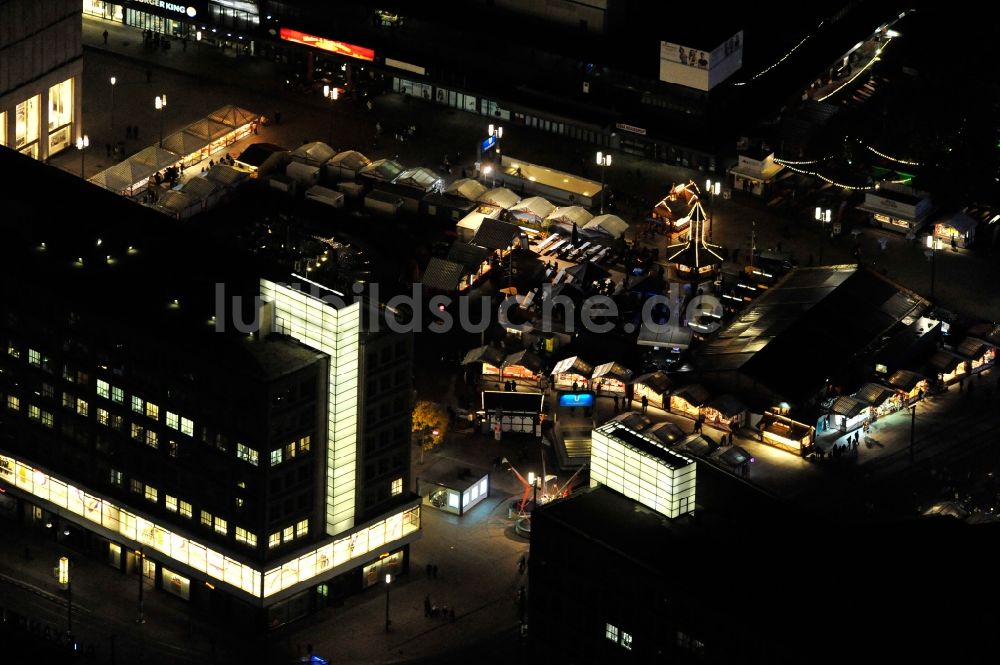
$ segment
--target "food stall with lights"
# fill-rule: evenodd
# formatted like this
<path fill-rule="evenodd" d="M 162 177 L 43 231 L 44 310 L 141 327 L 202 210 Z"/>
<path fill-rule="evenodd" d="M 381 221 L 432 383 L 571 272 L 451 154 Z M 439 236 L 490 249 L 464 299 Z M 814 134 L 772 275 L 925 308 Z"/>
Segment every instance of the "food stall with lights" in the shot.
<path fill-rule="evenodd" d="M 552 370 L 551 375 L 554 381 L 554 387 L 560 390 L 588 389 L 590 385 L 590 378 L 594 367 L 577 356 L 573 356 L 559 361 Z"/>
<path fill-rule="evenodd" d="M 485 345 L 468 351 L 461 362 L 462 366 L 473 366 L 477 364 L 481 364 L 481 374 L 484 380 L 495 380 L 499 383 L 501 380 L 501 366 L 504 359 L 504 355 L 502 350 L 492 345 Z"/>
<path fill-rule="evenodd" d="M 974 242 L 976 229 L 978 225 L 977 221 L 963 212 L 958 211 L 934 222 L 933 235 L 943 243 L 945 247 L 967 248 Z"/>
<path fill-rule="evenodd" d="M 644 374 L 632 380 L 634 398 L 641 401 L 642 397 L 646 397 L 649 405 L 659 408 L 664 408 L 665 403 L 668 398 L 667 394 L 673 384 L 666 373 L 661 371 L 655 372 Z"/>
<path fill-rule="evenodd" d="M 737 431 L 745 424 L 747 416 L 747 407 L 732 395 L 721 395 L 711 399 L 701 406 L 699 410 L 705 424 L 710 426 L 728 431 Z"/>
<path fill-rule="evenodd" d="M 765 412 L 757 425 L 761 442 L 783 450 L 804 456 L 811 451 L 815 441 L 815 427 L 797 421 L 783 414 L 773 411 Z"/>
<path fill-rule="evenodd" d="M 871 213 L 873 224 L 882 228 L 904 234 L 917 232 L 926 222 L 932 210 L 932 203 L 928 194 L 903 184 L 893 183 L 883 181 L 877 183 L 874 190 L 866 191 L 864 203 L 858 206 L 859 210 Z"/>
<path fill-rule="evenodd" d="M 687 228 L 689 221 L 689 208 L 698 198 L 698 189 L 693 180 L 687 183 L 672 185 L 667 195 L 655 205 L 649 215 L 648 220 L 665 226 L 670 232 L 676 232 Z"/>
<path fill-rule="evenodd" d="M 860 399 L 850 396 L 840 396 L 834 400 L 829 411 L 829 421 L 830 429 L 836 429 L 845 433 L 850 432 L 862 426 L 869 417 L 869 405 Z"/>
<path fill-rule="evenodd" d="M 452 464 L 439 462 L 424 469 L 417 479 L 417 491 L 424 505 L 446 512 L 461 516 L 488 497 L 490 493 L 490 480 L 488 471 Z"/>
<path fill-rule="evenodd" d="M 505 155 L 501 157 L 501 167 L 493 172 L 496 182 L 525 195 L 541 195 L 552 202 L 572 205 L 593 206 L 600 197 L 603 187 L 601 183 L 574 175 L 509 157 Z"/>
<path fill-rule="evenodd" d="M 544 364 L 541 358 L 525 349 L 509 355 L 503 360 L 502 371 L 504 377 L 538 384 L 544 373 Z"/>
<path fill-rule="evenodd" d="M 963 357 L 943 349 L 933 355 L 928 362 L 928 374 L 936 378 L 938 382 L 944 385 L 948 385 L 968 375 L 967 360 Z"/>
<path fill-rule="evenodd" d="M 683 387 L 675 391 L 670 395 L 669 406 L 669 411 L 689 417 L 693 419 L 698 419 L 701 414 L 701 407 L 708 402 L 710 398 L 710 394 L 706 388 L 699 384 L 692 384 Z"/>
<path fill-rule="evenodd" d="M 868 404 L 871 421 L 890 414 L 903 408 L 904 404 L 898 392 L 885 386 L 875 383 L 866 383 L 854 394 L 856 398 Z"/>
<path fill-rule="evenodd" d="M 596 366 L 591 375 L 592 388 L 598 394 L 625 395 L 628 382 L 633 377 L 633 372 L 615 361 Z"/>
<path fill-rule="evenodd" d="M 896 370 L 885 382 L 887 386 L 897 391 L 904 405 L 909 405 L 920 399 L 928 390 L 928 381 L 924 376 L 915 372 L 907 370 Z"/>
<path fill-rule="evenodd" d="M 977 373 L 991 366 L 994 362 L 996 354 L 996 347 L 980 339 L 972 337 L 966 337 L 957 346 L 955 350 L 957 354 L 966 359 L 968 363 L 968 368 L 971 373 Z"/>

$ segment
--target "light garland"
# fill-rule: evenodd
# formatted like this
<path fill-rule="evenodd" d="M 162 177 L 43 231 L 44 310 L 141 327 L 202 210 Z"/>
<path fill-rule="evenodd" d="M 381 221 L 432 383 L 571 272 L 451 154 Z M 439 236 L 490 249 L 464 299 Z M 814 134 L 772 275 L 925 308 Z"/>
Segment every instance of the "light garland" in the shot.
<path fill-rule="evenodd" d="M 870 61 L 849 79 L 826 95 L 815 101 L 821 102 L 826 100 L 838 93 L 853 82 L 865 72 L 873 66 L 880 58 L 882 52 L 891 42 L 893 38 L 888 38 L 885 44 L 876 49 L 875 54 Z"/>
<path fill-rule="evenodd" d="M 786 60 L 807 41 L 812 36 L 811 32 L 804 37 L 784 55 L 774 63 L 762 70 L 745 81 L 735 83 L 734 86 L 743 86 L 761 77 L 781 64 Z M 825 19 L 816 26 L 816 32 L 824 25 Z"/>
<path fill-rule="evenodd" d="M 815 164 L 826 161 L 832 157 L 832 155 L 823 158 L 811 160 L 801 160 L 799 161 L 787 160 L 775 157 L 773 161 L 776 163 L 787 166 L 798 165 L 798 166 Z"/>
<path fill-rule="evenodd" d="M 875 189 L 875 185 L 867 186 L 857 186 L 840 183 L 829 178 L 819 173 L 797 168 L 793 166 L 786 166 L 791 170 L 797 173 L 813 176 L 835 186 L 854 191 L 869 191 Z"/>
<path fill-rule="evenodd" d="M 874 154 L 890 161 L 909 166 L 923 166 L 920 162 L 897 158 L 881 152 L 871 146 L 864 143 L 859 139 L 857 139 L 858 143 Z"/>

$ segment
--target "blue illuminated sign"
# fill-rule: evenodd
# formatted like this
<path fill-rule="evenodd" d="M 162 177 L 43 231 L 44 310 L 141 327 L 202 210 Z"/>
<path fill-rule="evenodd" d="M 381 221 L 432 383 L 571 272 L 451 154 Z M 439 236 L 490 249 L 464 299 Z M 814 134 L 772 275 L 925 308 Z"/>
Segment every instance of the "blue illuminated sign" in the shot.
<path fill-rule="evenodd" d="M 495 145 L 497 141 L 497 137 L 495 135 L 491 135 L 481 142 L 481 150 L 485 152 L 485 151 L 489 149 Z"/>
<path fill-rule="evenodd" d="M 592 407 L 594 402 L 594 395 L 591 393 L 564 393 L 559 395 L 559 405 L 567 407 Z"/>

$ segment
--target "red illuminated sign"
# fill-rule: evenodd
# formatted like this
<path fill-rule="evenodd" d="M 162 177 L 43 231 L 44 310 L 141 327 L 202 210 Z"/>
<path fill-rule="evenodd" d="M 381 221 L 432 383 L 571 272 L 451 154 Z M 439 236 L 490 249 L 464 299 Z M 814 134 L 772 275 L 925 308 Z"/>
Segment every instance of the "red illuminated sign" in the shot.
<path fill-rule="evenodd" d="M 280 39 L 316 48 L 329 52 L 369 61 L 374 61 L 375 50 L 305 33 L 287 28 L 280 28 Z"/>

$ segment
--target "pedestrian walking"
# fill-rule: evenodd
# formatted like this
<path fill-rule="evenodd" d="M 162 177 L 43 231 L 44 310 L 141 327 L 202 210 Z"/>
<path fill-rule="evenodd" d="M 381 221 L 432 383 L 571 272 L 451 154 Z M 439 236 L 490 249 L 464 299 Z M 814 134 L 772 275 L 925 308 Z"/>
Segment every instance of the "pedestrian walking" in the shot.
<path fill-rule="evenodd" d="M 106 46 L 108 44 L 109 34 L 107 30 L 105 29 L 102 34 L 103 40 L 103 44 Z"/>
<path fill-rule="evenodd" d="M 432 567 L 432 577 L 433 579 L 437 579 L 438 575 L 438 567 L 435 563 Z"/>
<path fill-rule="evenodd" d="M 644 415 L 647 411 L 648 407 L 648 399 L 647 395 L 644 394 L 641 399 L 641 411 Z"/>
<path fill-rule="evenodd" d="M 518 562 L 518 568 L 519 574 L 523 574 L 525 570 L 526 564 L 526 560 L 524 555 L 522 554 Z"/>

